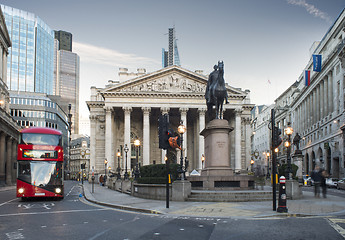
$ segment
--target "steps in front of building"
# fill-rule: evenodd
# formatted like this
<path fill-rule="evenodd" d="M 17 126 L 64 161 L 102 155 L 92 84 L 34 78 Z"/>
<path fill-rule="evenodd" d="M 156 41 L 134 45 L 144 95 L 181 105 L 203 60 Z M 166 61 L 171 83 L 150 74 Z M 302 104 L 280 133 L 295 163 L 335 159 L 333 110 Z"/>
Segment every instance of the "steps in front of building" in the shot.
<path fill-rule="evenodd" d="M 272 200 L 272 192 L 270 191 L 254 191 L 256 190 L 249 191 L 201 191 L 203 190 L 198 191 L 192 190 L 191 194 L 188 198 L 188 201 L 203 202 L 237 202 L 260 201 L 267 201 Z"/>

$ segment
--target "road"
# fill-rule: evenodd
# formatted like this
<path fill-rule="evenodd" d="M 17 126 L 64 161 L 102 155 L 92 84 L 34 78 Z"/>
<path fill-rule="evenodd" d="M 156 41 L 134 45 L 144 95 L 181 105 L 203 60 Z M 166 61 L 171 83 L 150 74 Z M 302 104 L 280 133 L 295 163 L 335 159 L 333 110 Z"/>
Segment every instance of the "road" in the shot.
<path fill-rule="evenodd" d="M 298 218 L 294 217 L 255 219 L 209 218 L 185 217 L 177 217 L 169 215 L 152 215 L 122 211 L 90 204 L 79 196 L 81 189 L 78 182 L 66 181 L 65 186 L 65 198 L 59 202 L 46 199 L 23 202 L 19 199 L 15 199 L 15 190 L 0 192 L 0 239 L 74 239 L 78 240 L 109 239 L 144 239 L 180 239 L 197 240 L 210 239 L 214 240 L 229 239 L 239 239 L 243 240 L 252 239 L 329 239 L 336 240 L 345 238 L 345 216 Z"/>

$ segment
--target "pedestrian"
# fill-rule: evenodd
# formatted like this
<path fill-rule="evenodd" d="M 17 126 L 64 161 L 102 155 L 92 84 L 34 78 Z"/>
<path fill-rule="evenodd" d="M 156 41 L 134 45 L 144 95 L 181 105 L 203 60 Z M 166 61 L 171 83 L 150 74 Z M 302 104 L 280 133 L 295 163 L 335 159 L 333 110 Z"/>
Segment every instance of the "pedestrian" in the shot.
<path fill-rule="evenodd" d="M 100 186 L 104 185 L 103 184 L 103 175 L 100 175 L 99 182 L 100 182 Z"/>
<path fill-rule="evenodd" d="M 321 171 L 320 169 L 321 175 L 321 182 L 322 194 L 324 198 L 326 198 L 327 188 L 326 182 L 326 178 L 330 177 L 329 176 L 326 170 L 322 169 Z"/>
<path fill-rule="evenodd" d="M 311 177 L 314 182 L 314 193 L 315 197 L 320 197 L 320 187 L 322 178 L 321 176 L 320 167 L 317 165 L 313 171 L 311 175 Z"/>

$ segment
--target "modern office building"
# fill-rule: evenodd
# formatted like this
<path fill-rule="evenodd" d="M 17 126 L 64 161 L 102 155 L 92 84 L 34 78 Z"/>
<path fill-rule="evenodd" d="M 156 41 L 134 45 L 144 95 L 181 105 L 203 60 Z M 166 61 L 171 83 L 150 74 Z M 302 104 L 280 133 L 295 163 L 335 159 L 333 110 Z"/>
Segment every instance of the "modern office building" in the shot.
<path fill-rule="evenodd" d="M 34 99 L 38 96 L 44 96 L 46 102 L 51 102 L 51 100 L 60 105 L 58 108 L 63 110 L 67 115 L 68 111 L 68 104 L 72 105 L 73 132 L 78 132 L 79 84 L 79 57 L 74 53 L 64 50 L 58 50 L 59 41 L 54 39 L 54 31 L 37 16 L 27 12 L 7 6 L 1 5 L 4 12 L 6 24 L 9 30 L 9 35 L 13 43 L 9 50 L 9 54 L 7 68 L 7 83 L 11 99 L 11 114 L 34 110 L 31 100 L 25 99 Z M 56 128 L 61 130 L 66 128 L 65 121 L 60 121 L 61 126 L 56 122 L 52 122 L 45 116 L 50 116 L 51 111 L 44 112 L 43 120 L 38 120 L 31 115 L 16 115 L 12 115 L 23 127 L 30 126 L 44 126 Z M 72 39 L 71 34 L 63 31 L 58 31 L 59 39 L 64 42 L 67 38 Z M 15 99 L 22 99 L 19 104 Z M 47 109 L 44 108 L 39 111 L 44 111 Z"/>
<path fill-rule="evenodd" d="M 169 28 L 168 35 L 168 50 L 162 49 L 162 68 L 173 65 L 180 66 L 180 59 L 177 44 L 177 40 L 176 36 L 175 27 L 171 28 Z"/>
<path fill-rule="evenodd" d="M 57 50 L 55 55 L 56 57 L 55 61 L 54 76 L 55 79 L 54 84 L 54 95 L 59 96 L 59 97 L 54 99 L 66 113 L 69 113 L 68 105 L 71 104 L 72 123 L 72 134 L 79 134 L 79 73 L 80 63 L 79 56 L 75 53 L 65 50 Z"/>
<path fill-rule="evenodd" d="M 11 114 L 20 126 L 25 127 L 29 127 L 33 126 L 54 128 L 59 130 L 63 133 L 64 139 L 64 149 L 68 150 L 67 149 L 68 143 L 68 118 L 66 113 L 62 110 L 60 106 L 53 101 L 51 99 L 48 95 L 42 93 L 22 92 L 14 92 L 12 91 L 10 95 Z M 67 154 L 68 152 L 64 153 Z"/>
<path fill-rule="evenodd" d="M 6 26 L 4 17 L 2 12 L 0 8 L 0 186 L 5 184 L 10 185 L 14 184 L 16 181 L 16 171 L 15 166 L 17 154 L 17 147 L 19 136 L 19 127 L 15 121 L 14 121 L 9 113 L 10 109 L 9 104 L 10 99 L 8 89 L 6 82 L 7 76 L 7 63 L 8 49 L 11 45 L 10 38 Z"/>
<path fill-rule="evenodd" d="M 38 17 L 31 13 L 10 7 L 1 5 L 4 15 L 10 38 L 12 42 L 12 46 L 9 50 L 7 72 L 7 83 L 9 90 L 13 91 L 32 92 L 51 94 L 53 93 L 53 76 L 54 36 L 54 31 Z"/>
<path fill-rule="evenodd" d="M 68 32 L 60 30 L 58 31 L 54 31 L 55 39 L 57 39 L 59 42 L 58 46 L 58 50 L 63 50 L 70 51 L 71 53 L 72 49 L 72 34 Z"/>

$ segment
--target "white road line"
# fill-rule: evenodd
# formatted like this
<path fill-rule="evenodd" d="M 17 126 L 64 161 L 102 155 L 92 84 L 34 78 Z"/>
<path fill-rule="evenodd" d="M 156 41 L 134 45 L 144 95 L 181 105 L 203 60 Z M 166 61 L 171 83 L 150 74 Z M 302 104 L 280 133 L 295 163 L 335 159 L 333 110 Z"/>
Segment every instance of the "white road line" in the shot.
<path fill-rule="evenodd" d="M 4 205 L 17 199 L 17 198 L 10 200 L 6 202 L 0 204 L 0 207 Z"/>
<path fill-rule="evenodd" d="M 334 222 L 337 222 L 333 220 L 335 219 L 326 219 L 329 223 L 331 227 L 333 227 L 344 239 L 345 237 L 345 229 L 344 229 Z"/>
<path fill-rule="evenodd" d="M 98 209 L 82 210 L 71 210 L 61 211 L 45 212 L 39 212 L 25 213 L 21 213 L 5 214 L 0 214 L 0 217 L 16 216 L 31 215 L 49 214 L 63 213 L 67 213 L 82 212 L 84 212 L 99 211 L 103 211 L 108 210 L 110 209 L 105 209 L 101 208 L 103 209 Z"/>

